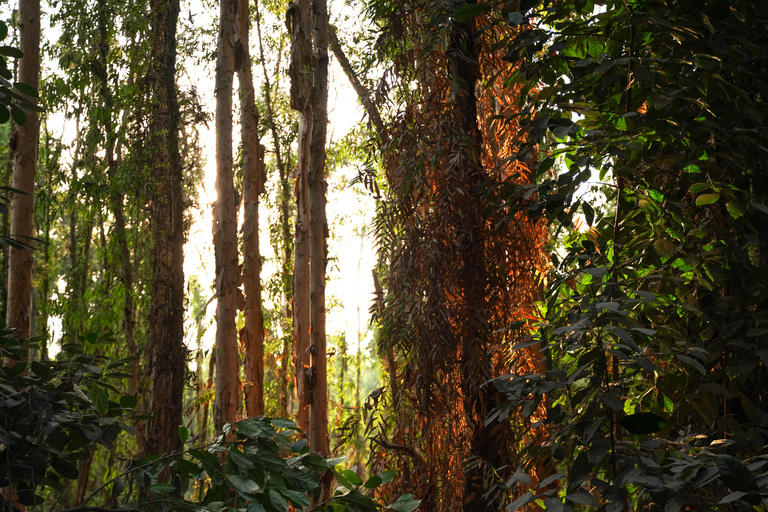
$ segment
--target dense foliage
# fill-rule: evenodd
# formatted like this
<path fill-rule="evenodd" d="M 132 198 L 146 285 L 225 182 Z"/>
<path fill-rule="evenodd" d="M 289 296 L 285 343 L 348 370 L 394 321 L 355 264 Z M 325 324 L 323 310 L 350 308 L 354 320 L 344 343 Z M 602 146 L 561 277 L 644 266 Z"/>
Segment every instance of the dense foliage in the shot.
<path fill-rule="evenodd" d="M 531 326 L 532 335 L 517 346 L 535 346 L 548 365 L 545 373 L 511 375 L 493 381 L 505 400 L 488 421 L 503 421 L 517 407 L 530 422 L 520 439 L 519 470 L 505 485 L 521 494 L 511 510 L 535 501 L 549 509 L 733 510 L 764 506 L 768 490 L 766 474 L 766 337 L 768 330 L 765 260 L 768 193 L 764 159 L 766 148 L 766 62 L 768 6 L 765 2 L 656 2 L 544 2 L 518 12 L 494 11 L 496 19 L 519 28 L 516 37 L 506 42 L 507 58 L 519 67 L 510 82 L 522 87 L 519 119 L 530 139 L 516 157 L 539 159 L 537 185 L 499 194 L 500 208 L 546 218 L 556 236 L 542 309 L 542 321 Z"/>

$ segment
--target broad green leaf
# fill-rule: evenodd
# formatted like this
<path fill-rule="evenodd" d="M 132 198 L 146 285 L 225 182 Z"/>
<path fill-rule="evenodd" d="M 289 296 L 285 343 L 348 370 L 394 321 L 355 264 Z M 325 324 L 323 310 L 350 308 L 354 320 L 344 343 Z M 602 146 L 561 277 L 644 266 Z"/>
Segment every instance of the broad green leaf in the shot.
<path fill-rule="evenodd" d="M 726 206 L 730 215 L 735 219 L 739 218 L 745 214 L 745 210 L 743 206 L 737 203 L 731 202 L 727 202 Z"/>
<path fill-rule="evenodd" d="M 755 478 L 746 466 L 740 460 L 730 455 L 724 454 L 720 454 L 715 457 L 716 465 L 720 473 L 723 480 L 730 489 L 734 491 L 741 491 L 746 493 L 752 491 L 757 491 L 758 487 Z"/>
<path fill-rule="evenodd" d="M 512 512 L 518 511 L 523 507 L 534 501 L 536 499 L 534 494 L 532 491 L 528 491 L 522 496 L 516 500 L 507 507 L 507 511 Z"/>
<path fill-rule="evenodd" d="M 359 475 L 355 472 L 351 470 L 342 470 L 342 474 L 352 485 L 358 486 L 362 484 L 363 482 Z"/>
<path fill-rule="evenodd" d="M 177 430 L 178 432 L 179 438 L 182 444 L 184 444 L 189 437 L 189 433 L 187 428 L 185 426 L 181 425 L 180 425 Z"/>
<path fill-rule="evenodd" d="M 95 408 L 98 413 L 102 415 L 106 415 L 109 409 L 109 401 L 108 396 L 105 390 L 101 387 L 95 384 L 90 390 L 90 396 Z"/>
<path fill-rule="evenodd" d="M 388 470 L 378 474 L 381 478 L 382 482 L 382 484 L 388 483 L 389 482 L 396 476 L 397 472 L 393 470 Z"/>
<path fill-rule="evenodd" d="M 703 194 L 698 197 L 695 203 L 700 206 L 714 203 L 718 201 L 720 197 L 720 192 L 715 192 L 713 193 Z"/>
<path fill-rule="evenodd" d="M 706 375 L 707 372 L 704 366 L 696 359 L 689 356 L 684 355 L 680 354 L 676 354 L 675 357 L 679 360 L 693 367 L 704 375 Z"/>
<path fill-rule="evenodd" d="M 750 201 L 749 206 L 767 215 L 768 215 L 768 207 L 759 203 L 755 202 L 751 202 Z"/>
<path fill-rule="evenodd" d="M 168 483 L 156 483 L 152 485 L 151 484 L 150 489 L 155 493 L 161 495 L 170 493 L 175 491 L 176 489 L 174 486 Z"/>
<path fill-rule="evenodd" d="M 292 444 L 291 448 L 293 452 L 298 453 L 305 449 L 307 445 L 307 440 L 305 439 L 300 439 L 298 440 Z"/>
<path fill-rule="evenodd" d="M 252 461 L 235 447 L 233 445 L 228 452 L 228 456 L 236 466 L 245 470 L 250 469 L 254 467 L 254 462 Z"/>
<path fill-rule="evenodd" d="M 125 409 L 131 409 L 129 410 L 135 409 L 138 402 L 135 396 L 129 395 L 124 395 L 120 397 L 120 405 Z"/>
<path fill-rule="evenodd" d="M 654 243 L 654 248 L 657 253 L 660 256 L 667 258 L 670 258 L 675 252 L 678 248 L 673 243 L 665 239 L 661 238 Z"/>
<path fill-rule="evenodd" d="M 16 123 L 19 125 L 24 125 L 26 122 L 26 114 L 18 107 L 14 104 L 10 105 L 11 115 Z"/>
<path fill-rule="evenodd" d="M 251 494 L 259 492 L 260 488 L 257 483 L 250 479 L 234 474 L 227 474 L 226 479 L 240 492 L 246 494 Z"/>
<path fill-rule="evenodd" d="M 118 496 L 124 491 L 125 485 L 121 477 L 119 475 L 114 478 L 113 482 L 111 496 Z"/>
<path fill-rule="evenodd" d="M 642 412 L 622 417 L 620 421 L 621 426 L 631 433 L 639 435 L 648 435 L 662 430 L 666 425 L 666 420 L 663 418 L 653 413 L 647 412 Z"/>
<path fill-rule="evenodd" d="M 39 97 L 38 91 L 32 86 L 22 82 L 16 82 L 13 87 L 20 92 L 27 95 L 35 98 Z"/>
<path fill-rule="evenodd" d="M 379 475 L 375 475 L 367 479 L 363 485 L 365 487 L 370 489 L 375 488 L 382 484 L 382 479 Z"/>

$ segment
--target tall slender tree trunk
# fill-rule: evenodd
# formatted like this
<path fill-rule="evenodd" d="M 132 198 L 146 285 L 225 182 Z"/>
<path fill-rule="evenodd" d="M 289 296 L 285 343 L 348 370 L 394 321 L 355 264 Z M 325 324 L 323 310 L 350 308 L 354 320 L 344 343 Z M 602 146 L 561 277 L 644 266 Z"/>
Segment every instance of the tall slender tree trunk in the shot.
<path fill-rule="evenodd" d="M 280 221 L 283 245 L 281 271 L 284 303 L 282 320 L 283 334 L 283 345 L 281 355 L 280 368 L 276 375 L 279 385 L 279 396 L 278 401 L 281 416 L 289 416 L 289 405 L 291 389 L 290 382 L 290 362 L 292 334 L 288 334 L 292 324 L 292 314 L 293 288 L 292 277 L 293 257 L 290 227 L 290 183 L 285 169 L 290 167 L 290 151 L 286 162 L 283 156 L 275 119 L 272 98 L 272 89 L 266 64 L 261 33 L 261 19 L 258 2 L 254 2 L 258 37 L 260 58 L 264 75 L 264 91 L 267 118 L 266 123 L 271 131 L 280 186 L 279 200 L 280 204 Z M 279 69 L 283 54 L 283 46 L 281 38 L 275 75 L 279 77 Z M 279 242 L 275 247 L 275 253 L 279 252 Z"/>
<path fill-rule="evenodd" d="M 176 430 L 182 421 L 183 384 L 186 365 L 186 349 L 183 342 L 184 293 L 183 258 L 183 244 L 184 240 L 182 172 L 178 141 L 179 123 L 179 109 L 175 81 L 176 59 L 176 31 L 179 9 L 179 0 L 153 0 L 151 5 L 153 41 L 148 80 L 151 88 L 150 133 L 151 168 L 153 173 L 152 201 L 150 222 L 153 240 L 151 298 L 148 326 L 149 380 L 150 409 L 154 418 L 148 424 L 144 454 L 170 453 L 182 447 Z"/>
<path fill-rule="evenodd" d="M 215 355 L 216 361 L 214 416 L 214 425 L 218 432 L 226 422 L 236 421 L 241 398 L 240 391 L 236 315 L 242 300 L 239 289 L 240 277 L 238 262 L 237 216 L 234 185 L 232 130 L 233 121 L 232 108 L 233 81 L 235 68 L 236 14 L 238 0 L 221 0 L 216 77 L 216 112 L 215 116 L 216 136 L 216 165 L 217 171 L 215 184 L 217 195 L 213 210 L 214 217 L 213 232 L 216 272 L 216 294 L 217 298 Z"/>
<path fill-rule="evenodd" d="M 25 123 L 17 128 L 16 138 L 15 164 L 12 182 L 14 188 L 29 192 L 29 194 L 12 194 L 10 230 L 11 238 L 28 245 L 33 234 L 34 203 L 33 198 L 39 134 L 39 115 L 35 112 L 28 112 Z M 31 310 L 33 252 L 28 248 L 18 249 L 9 247 L 8 298 L 6 325 L 10 328 L 16 328 L 16 337 L 29 338 Z M 40 0 L 21 0 L 19 7 L 20 46 L 23 53 L 19 68 L 19 80 L 39 89 L 40 59 Z M 29 99 L 36 103 L 36 98 Z"/>
<path fill-rule="evenodd" d="M 308 177 L 310 224 L 311 326 L 310 351 L 313 356 L 313 379 L 310 424 L 309 444 L 312 450 L 328 456 L 329 450 L 327 431 L 328 425 L 328 404 L 325 293 L 328 227 L 326 217 L 325 147 L 327 127 L 328 77 L 328 17 L 326 0 L 312 0 L 314 78 L 312 96 L 312 131 L 310 151 L 310 164 Z"/>
<path fill-rule="evenodd" d="M 251 58 L 249 48 L 250 13 L 248 0 L 240 0 L 237 15 L 238 33 L 237 54 L 242 55 L 238 68 L 238 73 L 241 90 L 241 120 L 244 216 L 243 229 L 243 284 L 245 297 L 244 326 L 241 332 L 241 338 L 245 351 L 244 385 L 245 407 L 248 417 L 264 414 L 264 395 L 263 391 L 264 369 L 264 331 L 262 306 L 261 267 L 261 259 L 259 243 L 259 196 L 264 190 L 265 173 L 264 168 L 264 149 L 259 140 L 258 129 L 259 116 L 255 103 L 255 92 L 253 84 Z"/>
<path fill-rule="evenodd" d="M 309 409 L 311 402 L 310 388 L 313 380 L 310 357 L 310 248 L 309 189 L 308 180 L 310 160 L 310 145 L 312 134 L 312 74 L 307 72 L 312 63 L 312 15 L 310 7 L 310 0 L 298 0 L 289 10 L 289 20 L 292 26 L 291 59 L 289 70 L 291 81 L 291 107 L 299 112 L 298 148 L 295 191 L 297 210 L 295 226 L 293 290 L 293 325 L 295 348 L 295 370 L 297 397 L 297 423 L 305 433 L 309 433 Z"/>

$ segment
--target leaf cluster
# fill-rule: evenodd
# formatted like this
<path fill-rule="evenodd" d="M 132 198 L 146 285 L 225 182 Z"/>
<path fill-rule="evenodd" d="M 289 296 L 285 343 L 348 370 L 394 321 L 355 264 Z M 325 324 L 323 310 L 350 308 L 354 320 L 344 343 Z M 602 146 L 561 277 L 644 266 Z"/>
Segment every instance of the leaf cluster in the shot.
<path fill-rule="evenodd" d="M 82 460 L 88 459 L 96 443 L 110 449 L 121 431 L 133 432 L 133 428 L 123 422 L 136 405 L 136 399 L 128 394 L 111 400 L 117 390 L 106 382 L 108 378 L 114 379 L 119 370 L 128 360 L 110 361 L 101 356 L 84 353 L 84 345 L 107 343 L 111 336 L 94 337 L 84 342 L 63 347 L 67 357 L 57 361 L 27 361 L 28 350 L 34 343 L 23 344 L 8 331 L 1 331 L 0 336 L 0 354 L 6 358 L 6 364 L 0 368 L 0 485 L 13 487 L 18 496 L 16 503 L 29 506 L 42 503 L 41 491 L 47 487 L 61 492 L 67 480 L 78 478 L 78 466 Z M 0 507 L 10 511 L 9 495 L 0 496 Z"/>
<path fill-rule="evenodd" d="M 546 219 L 561 245 L 552 247 L 541 320 L 515 348 L 536 351 L 547 371 L 506 376 L 493 381 L 503 400 L 488 422 L 505 421 L 516 410 L 529 420 L 520 443 L 520 471 L 505 484 L 519 496 L 510 511 L 536 502 L 548 509 L 739 510 L 765 505 L 768 489 L 765 469 L 767 403 L 765 343 L 768 300 L 765 267 L 767 192 L 763 154 L 766 149 L 764 56 L 768 41 L 768 7 L 762 2 L 748 4 L 656 1 L 638 2 L 542 2 L 505 21 L 520 28 L 506 43 L 507 59 L 517 67 L 510 82 L 522 86 L 517 116 L 499 116 L 499 121 L 521 123 L 528 138 L 515 158 L 538 161 L 537 183 L 506 192 L 505 200 L 530 217 Z"/>

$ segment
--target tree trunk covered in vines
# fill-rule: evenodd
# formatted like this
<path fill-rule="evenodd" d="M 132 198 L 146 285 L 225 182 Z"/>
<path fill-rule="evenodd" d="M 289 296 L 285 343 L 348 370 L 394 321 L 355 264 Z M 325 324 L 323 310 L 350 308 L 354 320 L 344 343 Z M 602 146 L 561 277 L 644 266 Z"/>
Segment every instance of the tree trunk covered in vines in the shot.
<path fill-rule="evenodd" d="M 34 216 L 34 204 L 33 197 L 38 148 L 39 128 L 39 115 L 31 110 L 26 116 L 26 122 L 18 127 L 12 138 L 15 139 L 15 163 L 12 180 L 12 187 L 30 193 L 26 194 L 13 193 L 11 201 L 10 222 L 10 234 L 13 239 L 26 245 L 31 245 L 30 238 L 34 236 L 33 220 Z M 9 247 L 8 298 L 6 322 L 7 327 L 16 329 L 16 337 L 28 338 L 30 333 L 33 252 L 31 248 L 19 248 Z M 21 0 L 19 6 L 20 50 L 24 53 L 19 66 L 19 81 L 38 89 L 40 70 L 40 0 Z M 37 98 L 29 98 L 32 102 L 37 103 Z"/>
<path fill-rule="evenodd" d="M 148 423 L 144 454 L 163 454 L 180 449 L 181 444 L 176 430 L 182 421 L 182 403 L 184 378 L 186 366 L 186 351 L 183 341 L 184 300 L 183 251 L 184 241 L 182 171 L 179 149 L 179 109 L 175 81 L 176 59 L 176 31 L 179 9 L 179 0 L 153 0 L 152 5 L 152 49 L 148 74 L 150 105 L 149 144 L 152 176 L 150 221 L 153 243 L 151 297 L 148 325 L 149 381 L 150 411 L 155 418 Z"/>
<path fill-rule="evenodd" d="M 236 421 L 241 399 L 240 388 L 236 316 L 242 300 L 239 289 L 240 273 L 238 261 L 237 212 L 234 184 L 233 163 L 232 109 L 233 83 L 235 69 L 236 13 L 239 0 L 221 0 L 215 89 L 216 97 L 215 125 L 216 129 L 216 185 L 217 197 L 214 207 L 213 237 L 216 267 L 216 293 L 217 299 L 216 322 L 216 341 L 215 354 L 216 362 L 214 414 L 214 425 L 218 432 L 226 422 Z"/>

